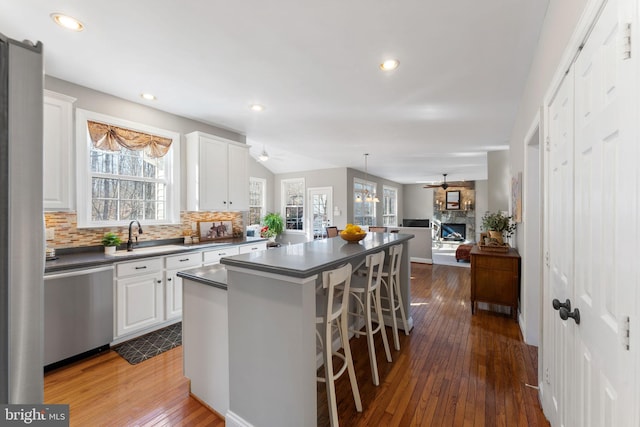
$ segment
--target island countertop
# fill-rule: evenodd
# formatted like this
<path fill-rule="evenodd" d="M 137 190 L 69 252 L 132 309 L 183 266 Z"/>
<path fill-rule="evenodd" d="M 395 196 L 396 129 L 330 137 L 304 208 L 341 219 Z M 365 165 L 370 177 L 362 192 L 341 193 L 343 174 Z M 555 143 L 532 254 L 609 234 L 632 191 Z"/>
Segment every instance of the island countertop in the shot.
<path fill-rule="evenodd" d="M 259 252 L 238 255 L 221 259 L 221 263 L 227 266 L 241 268 L 247 268 L 263 272 L 299 278 L 305 278 L 322 272 L 333 267 L 347 262 L 360 261 L 367 255 L 394 245 L 403 243 L 413 238 L 412 234 L 388 233 L 368 233 L 364 239 L 357 243 L 350 243 L 339 237 L 324 239 L 293 245 L 288 245 Z"/>

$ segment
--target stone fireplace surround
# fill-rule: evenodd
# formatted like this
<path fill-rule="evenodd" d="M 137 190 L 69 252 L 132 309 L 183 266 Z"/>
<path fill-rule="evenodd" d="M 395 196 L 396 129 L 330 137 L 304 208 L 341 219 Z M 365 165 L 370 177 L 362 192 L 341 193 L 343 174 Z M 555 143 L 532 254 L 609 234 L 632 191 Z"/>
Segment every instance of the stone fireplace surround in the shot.
<path fill-rule="evenodd" d="M 446 192 L 442 187 L 434 191 L 434 199 L 433 203 L 434 209 L 434 214 L 433 219 L 435 223 L 440 224 L 448 223 L 457 224 L 466 224 L 466 238 L 465 242 L 475 241 L 475 187 L 473 182 L 471 182 L 471 187 L 464 188 L 462 187 L 450 187 L 448 191 L 460 191 L 462 209 L 458 210 L 447 210 L 439 207 L 445 206 Z M 440 240 L 440 235 L 433 237 Z M 461 240 L 460 242 L 450 241 L 453 243 L 463 243 Z M 468 205 L 468 209 L 463 208 Z"/>

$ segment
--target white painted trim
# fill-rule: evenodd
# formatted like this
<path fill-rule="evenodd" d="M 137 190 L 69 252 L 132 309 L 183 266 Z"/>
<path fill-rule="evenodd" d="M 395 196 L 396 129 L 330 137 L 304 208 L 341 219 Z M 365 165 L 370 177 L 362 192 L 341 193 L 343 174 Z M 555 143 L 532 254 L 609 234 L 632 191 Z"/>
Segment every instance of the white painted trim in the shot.
<path fill-rule="evenodd" d="M 430 258 L 411 257 L 410 256 L 410 261 L 413 262 L 427 264 L 433 264 L 433 260 Z"/>
<path fill-rule="evenodd" d="M 225 417 L 225 425 L 228 427 L 254 427 L 254 426 L 232 411 L 228 410 Z"/>

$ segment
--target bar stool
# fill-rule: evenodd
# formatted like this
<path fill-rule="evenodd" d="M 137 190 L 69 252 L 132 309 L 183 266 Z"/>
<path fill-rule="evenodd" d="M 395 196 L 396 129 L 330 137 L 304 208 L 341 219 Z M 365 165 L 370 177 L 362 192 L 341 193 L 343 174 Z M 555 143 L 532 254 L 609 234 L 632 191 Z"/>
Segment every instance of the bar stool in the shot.
<path fill-rule="evenodd" d="M 351 286 L 349 291 L 354 298 L 357 304 L 354 311 L 349 311 L 356 319 L 363 318 L 365 323 L 365 331 L 357 330 L 358 321 L 354 324 L 357 326 L 350 330 L 356 336 L 366 335 L 367 338 L 372 378 L 374 385 L 379 386 L 379 379 L 375 349 L 374 336 L 377 332 L 381 333 L 387 361 L 392 363 L 392 359 L 387 338 L 385 326 L 382 313 L 380 287 L 385 256 L 385 252 L 381 251 L 367 256 L 365 263 L 367 270 L 366 276 L 353 276 Z M 372 311 L 375 311 L 377 327 L 374 329 L 372 323 Z"/>
<path fill-rule="evenodd" d="M 350 380 L 357 411 L 362 413 L 362 405 L 358 387 L 349 342 L 348 321 L 348 306 L 352 267 L 350 263 L 344 266 L 333 270 L 323 272 L 322 279 L 325 294 L 316 294 L 316 324 L 321 326 L 321 333 L 316 329 L 316 335 L 322 349 L 325 377 L 317 377 L 317 382 L 326 382 L 327 396 L 331 426 L 339 426 L 338 420 L 335 387 L 334 381 L 347 370 Z M 334 326 L 338 330 L 344 354 L 332 351 L 332 340 Z M 333 374 L 333 355 L 344 361 L 337 373 Z"/>
<path fill-rule="evenodd" d="M 396 313 L 399 309 L 404 329 L 406 335 L 409 335 L 408 324 L 404 309 L 400 288 L 400 261 L 402 254 L 402 245 L 394 245 L 389 248 L 389 265 L 388 270 L 381 273 L 382 284 L 385 288 L 386 296 L 380 297 L 388 302 L 388 306 L 382 309 L 390 313 L 392 321 L 392 327 L 394 339 L 394 346 L 396 350 L 400 350 Z"/>

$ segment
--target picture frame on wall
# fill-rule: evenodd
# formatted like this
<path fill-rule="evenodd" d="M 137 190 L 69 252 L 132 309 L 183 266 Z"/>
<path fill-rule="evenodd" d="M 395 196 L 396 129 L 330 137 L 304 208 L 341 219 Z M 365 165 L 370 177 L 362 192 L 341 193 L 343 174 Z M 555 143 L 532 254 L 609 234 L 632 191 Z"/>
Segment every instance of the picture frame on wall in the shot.
<path fill-rule="evenodd" d="M 449 210 L 460 210 L 461 208 L 460 197 L 460 191 L 447 191 L 446 194 L 446 209 Z"/>

